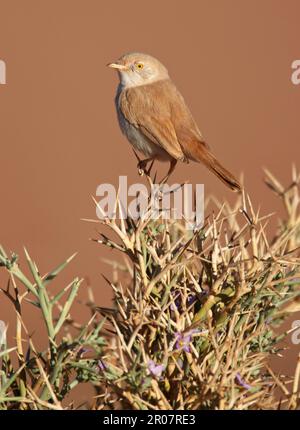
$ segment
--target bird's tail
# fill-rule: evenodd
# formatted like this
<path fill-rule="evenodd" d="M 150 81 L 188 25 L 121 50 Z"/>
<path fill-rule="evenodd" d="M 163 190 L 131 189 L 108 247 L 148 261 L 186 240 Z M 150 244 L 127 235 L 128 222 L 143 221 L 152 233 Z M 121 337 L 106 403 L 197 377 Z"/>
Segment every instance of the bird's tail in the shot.
<path fill-rule="evenodd" d="M 205 148 L 198 152 L 197 157 L 197 161 L 201 162 L 220 179 L 223 183 L 236 192 L 240 192 L 242 188 L 239 182 L 228 170 L 223 167 L 209 150 Z"/>

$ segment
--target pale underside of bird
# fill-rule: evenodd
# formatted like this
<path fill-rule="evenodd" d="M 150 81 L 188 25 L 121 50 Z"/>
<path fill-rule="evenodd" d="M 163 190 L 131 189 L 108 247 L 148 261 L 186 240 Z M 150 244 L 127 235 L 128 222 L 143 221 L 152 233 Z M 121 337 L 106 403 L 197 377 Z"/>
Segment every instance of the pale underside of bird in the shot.
<path fill-rule="evenodd" d="M 188 162 L 190 160 L 202 163 L 230 188 L 234 191 L 241 191 L 241 186 L 235 177 L 226 169 L 222 166 L 211 152 L 182 96 L 170 78 L 167 69 L 155 58 L 145 54 L 137 53 L 131 53 L 123 56 L 114 63 L 108 64 L 119 72 L 120 83 L 118 87 L 115 102 L 120 128 L 134 148 L 143 154 L 147 158 L 139 163 L 139 168 L 145 169 L 147 163 L 155 160 L 171 162 L 168 173 L 163 181 L 167 180 L 174 169 L 178 161 Z"/>

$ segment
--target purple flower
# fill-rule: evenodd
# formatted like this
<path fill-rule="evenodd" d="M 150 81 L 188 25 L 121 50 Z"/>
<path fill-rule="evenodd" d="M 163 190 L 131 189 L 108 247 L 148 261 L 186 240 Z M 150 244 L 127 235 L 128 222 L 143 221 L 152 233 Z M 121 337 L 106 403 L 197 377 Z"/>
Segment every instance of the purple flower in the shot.
<path fill-rule="evenodd" d="M 171 303 L 170 307 L 171 311 L 173 311 L 174 312 L 177 308 L 176 301 L 174 305 L 174 303 Z"/>
<path fill-rule="evenodd" d="M 192 340 L 192 335 L 193 331 L 191 331 L 187 333 L 183 333 L 177 332 L 175 335 L 176 342 L 175 347 L 176 350 L 180 350 L 182 349 L 186 352 L 190 352 L 190 343 Z"/>
<path fill-rule="evenodd" d="M 184 364 L 182 359 L 179 358 L 177 361 L 177 364 L 181 370 L 183 368 L 183 364 Z"/>
<path fill-rule="evenodd" d="M 266 325 L 270 325 L 272 322 L 272 317 L 270 316 L 266 318 L 265 323 Z"/>
<path fill-rule="evenodd" d="M 238 384 L 239 385 L 243 387 L 248 390 L 250 390 L 252 388 L 251 385 L 250 385 L 244 381 L 239 372 L 238 374 L 237 372 L 236 377 L 236 381 Z"/>
<path fill-rule="evenodd" d="M 170 307 L 172 311 L 175 311 L 177 309 L 179 312 L 182 308 L 182 297 L 178 294 L 175 299 L 173 304 L 172 302 L 170 306 Z M 191 306 L 195 301 L 196 303 L 197 298 L 195 295 L 191 295 L 191 294 L 187 296 L 186 304 L 187 306 Z M 174 293 L 173 294 L 174 296 Z"/>
<path fill-rule="evenodd" d="M 103 360 L 99 359 L 98 362 L 97 366 L 99 370 L 100 371 L 102 372 L 106 370 L 107 368 L 107 366 Z"/>
<path fill-rule="evenodd" d="M 208 296 L 210 291 L 209 287 L 205 288 L 201 291 L 200 296 L 201 294 L 201 298 L 202 297 Z"/>
<path fill-rule="evenodd" d="M 187 305 L 189 306 L 193 304 L 195 302 L 196 302 L 197 297 L 194 295 L 189 295 L 187 299 Z"/>
<path fill-rule="evenodd" d="M 163 372 L 165 369 L 165 365 L 161 364 L 156 364 L 153 360 L 149 360 L 148 363 L 148 369 L 153 376 L 160 377 Z"/>
<path fill-rule="evenodd" d="M 80 358 L 84 356 L 87 352 L 91 352 L 93 350 L 84 347 L 80 347 L 78 351 L 78 354 Z"/>
<path fill-rule="evenodd" d="M 175 292 L 172 292 L 172 296 L 175 296 L 175 298 L 174 302 L 171 303 L 170 308 L 172 311 L 179 310 L 181 305 L 181 299 L 178 293 L 176 297 L 175 294 Z"/>

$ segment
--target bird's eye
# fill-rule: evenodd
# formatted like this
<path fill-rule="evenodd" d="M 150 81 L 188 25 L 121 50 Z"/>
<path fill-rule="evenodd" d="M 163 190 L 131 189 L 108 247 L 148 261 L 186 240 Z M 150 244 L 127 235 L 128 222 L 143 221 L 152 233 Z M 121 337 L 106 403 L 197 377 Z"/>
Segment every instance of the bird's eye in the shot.
<path fill-rule="evenodd" d="M 143 69 L 144 65 L 141 63 L 137 63 L 136 66 L 136 68 L 140 70 Z"/>

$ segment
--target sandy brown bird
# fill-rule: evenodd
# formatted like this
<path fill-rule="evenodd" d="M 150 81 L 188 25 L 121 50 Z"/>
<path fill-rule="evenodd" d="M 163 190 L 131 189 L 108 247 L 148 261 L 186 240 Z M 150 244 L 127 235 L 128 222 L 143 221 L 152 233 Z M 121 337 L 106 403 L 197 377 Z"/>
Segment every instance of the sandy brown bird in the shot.
<path fill-rule="evenodd" d="M 170 161 L 170 167 L 168 173 L 163 181 L 167 180 L 179 160 L 185 162 L 191 160 L 202 163 L 230 188 L 234 191 L 241 191 L 241 186 L 235 177 L 219 163 L 204 140 L 193 117 L 182 96 L 170 78 L 167 69 L 155 58 L 149 55 L 140 53 L 130 53 L 123 56 L 114 63 L 107 65 L 118 70 L 120 80 L 115 101 L 120 128 L 134 148 L 144 154 L 146 159 L 139 162 L 138 167 L 143 170 L 151 160 Z"/>

